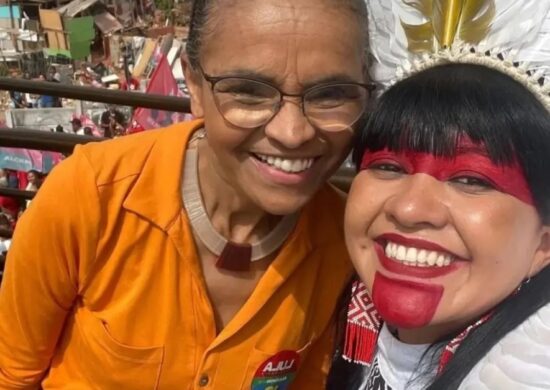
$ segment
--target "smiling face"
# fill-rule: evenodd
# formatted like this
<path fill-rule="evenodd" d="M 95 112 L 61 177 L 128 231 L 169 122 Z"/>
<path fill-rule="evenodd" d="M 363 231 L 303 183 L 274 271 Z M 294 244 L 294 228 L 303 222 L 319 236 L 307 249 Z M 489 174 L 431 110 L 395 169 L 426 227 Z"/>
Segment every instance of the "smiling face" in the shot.
<path fill-rule="evenodd" d="M 34 172 L 30 171 L 32 172 L 28 172 L 27 177 L 27 181 L 32 184 L 36 184 L 38 183 L 38 179 L 37 175 Z"/>
<path fill-rule="evenodd" d="M 365 153 L 358 176 L 354 180 L 348 200 L 345 222 L 346 240 L 354 266 L 371 293 L 377 309 L 385 320 L 400 329 L 421 329 L 424 338 L 420 342 L 432 342 L 443 336 L 460 329 L 492 308 L 516 290 L 523 280 L 535 274 L 546 264 L 548 229 L 542 225 L 521 169 L 518 165 L 495 166 L 481 147 L 458 150 L 455 158 L 437 158 L 430 154 L 411 151 L 397 153 L 386 150 Z"/>
<path fill-rule="evenodd" d="M 205 35 L 201 55 L 201 66 L 206 74 L 216 77 L 225 76 L 240 76 L 268 82 L 288 94 L 300 94 L 309 87 L 328 81 L 364 82 L 363 45 L 362 30 L 357 17 L 352 12 L 329 1 L 308 0 L 292 1 L 271 0 L 253 1 L 234 1 L 231 7 L 220 4 L 209 21 L 212 31 Z M 208 147 L 205 153 L 214 173 L 243 197 L 270 214 L 281 215 L 292 213 L 304 205 L 339 165 L 348 152 L 352 133 L 351 129 L 333 132 L 322 131 L 311 125 L 303 115 L 299 98 L 286 98 L 278 114 L 265 125 L 255 129 L 245 129 L 232 125 L 225 120 L 216 106 L 210 85 L 199 72 L 188 68 L 186 74 L 192 99 L 192 110 L 194 115 L 205 119 Z"/>

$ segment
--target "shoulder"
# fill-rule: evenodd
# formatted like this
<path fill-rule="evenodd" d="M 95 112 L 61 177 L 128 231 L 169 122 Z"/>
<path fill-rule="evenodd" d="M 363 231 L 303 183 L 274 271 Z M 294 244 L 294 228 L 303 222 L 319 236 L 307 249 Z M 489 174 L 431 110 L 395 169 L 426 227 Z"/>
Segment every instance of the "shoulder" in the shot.
<path fill-rule="evenodd" d="M 304 209 L 305 216 L 307 219 L 307 233 L 313 249 L 313 257 L 317 259 L 320 263 L 319 274 L 319 279 L 330 281 L 338 291 L 342 288 L 352 274 L 352 267 L 345 243 L 343 226 L 344 220 L 345 198 L 341 192 L 327 183 L 315 196 Z"/>
<path fill-rule="evenodd" d="M 304 212 L 310 221 L 309 227 L 311 238 L 315 244 L 323 244 L 323 246 L 329 244 L 338 244 L 343 243 L 343 224 L 346 198 L 346 194 L 327 183 L 318 192 L 306 206 Z"/>
<path fill-rule="evenodd" d="M 537 389 L 550 387 L 550 304 L 547 304 L 507 335 L 496 345 L 490 351 L 472 370 L 461 384 L 460 389 L 469 389 L 473 388 L 481 390 L 488 389 Z"/>
<path fill-rule="evenodd" d="M 176 145 L 183 144 L 188 135 L 196 126 L 196 122 L 177 123 L 178 124 L 162 129 L 146 131 L 98 143 L 92 143 L 82 146 L 78 146 L 75 150 L 75 155 L 88 161 L 96 180 L 96 184 L 100 186 L 118 181 L 129 177 L 138 175 L 142 170 L 144 165 L 153 153 L 162 153 L 164 148 L 176 147 Z"/>
<path fill-rule="evenodd" d="M 154 145 L 162 135 L 161 133 L 167 130 L 154 130 L 96 143 L 92 143 L 77 147 L 73 156 L 75 158 L 81 158 L 87 160 L 94 173 L 98 185 L 118 180 L 122 178 L 137 174 L 140 170 L 146 158 Z"/>
<path fill-rule="evenodd" d="M 318 217 L 321 221 L 331 223 L 343 224 L 343 219 L 346 200 L 346 194 L 328 183 L 324 185 L 312 199 L 306 207 L 305 212 L 315 215 L 316 220 Z"/>

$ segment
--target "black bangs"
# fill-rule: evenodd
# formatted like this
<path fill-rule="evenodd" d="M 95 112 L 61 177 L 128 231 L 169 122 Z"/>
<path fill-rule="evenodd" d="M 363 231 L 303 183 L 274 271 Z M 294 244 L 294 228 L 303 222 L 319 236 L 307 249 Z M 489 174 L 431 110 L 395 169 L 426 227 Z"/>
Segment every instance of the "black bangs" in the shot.
<path fill-rule="evenodd" d="M 466 136 L 474 143 L 485 147 L 490 158 L 494 163 L 505 165 L 512 162 L 516 154 L 516 144 L 514 140 L 519 134 L 517 113 L 518 101 L 530 96 L 523 86 L 507 76 L 498 72 L 482 66 L 466 64 L 447 64 L 428 69 L 400 82 L 392 87 L 382 96 L 378 105 L 369 118 L 365 127 L 358 137 L 354 151 L 354 161 L 357 167 L 365 150 L 375 151 L 386 148 L 397 152 L 404 149 L 451 157 L 456 153 L 458 141 Z M 534 96 L 531 96 L 531 104 L 538 104 Z"/>
<path fill-rule="evenodd" d="M 394 151 L 411 150 L 430 153 L 439 156 L 453 157 L 458 150 L 457 143 L 466 137 L 475 144 L 482 146 L 493 163 L 506 166 L 516 161 L 522 167 L 536 203 L 537 208 L 545 224 L 550 224 L 550 113 L 527 88 L 507 75 L 484 66 L 468 64 L 446 64 L 428 69 L 397 83 L 384 93 L 377 106 L 367 119 L 365 127 L 357 134 L 354 146 L 353 161 L 358 168 L 365 150 L 375 151 L 387 148 Z"/>

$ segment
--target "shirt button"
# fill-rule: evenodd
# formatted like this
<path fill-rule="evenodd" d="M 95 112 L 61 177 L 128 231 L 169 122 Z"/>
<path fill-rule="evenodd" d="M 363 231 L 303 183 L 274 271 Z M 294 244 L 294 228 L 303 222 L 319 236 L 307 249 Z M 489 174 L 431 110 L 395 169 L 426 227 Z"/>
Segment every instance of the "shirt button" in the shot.
<path fill-rule="evenodd" d="M 209 381 L 209 379 L 208 375 L 204 374 L 200 377 L 199 381 L 199 385 L 200 387 L 204 387 L 208 385 Z"/>

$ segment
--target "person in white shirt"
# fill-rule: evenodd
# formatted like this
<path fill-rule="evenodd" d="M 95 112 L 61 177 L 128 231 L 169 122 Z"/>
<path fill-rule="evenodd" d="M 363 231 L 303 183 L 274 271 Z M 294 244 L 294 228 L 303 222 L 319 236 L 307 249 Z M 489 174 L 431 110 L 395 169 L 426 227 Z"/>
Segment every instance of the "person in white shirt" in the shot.
<path fill-rule="evenodd" d="M 77 134 L 78 135 L 85 135 L 85 133 L 81 120 L 77 118 L 73 118 L 71 122 L 73 133 Z"/>

